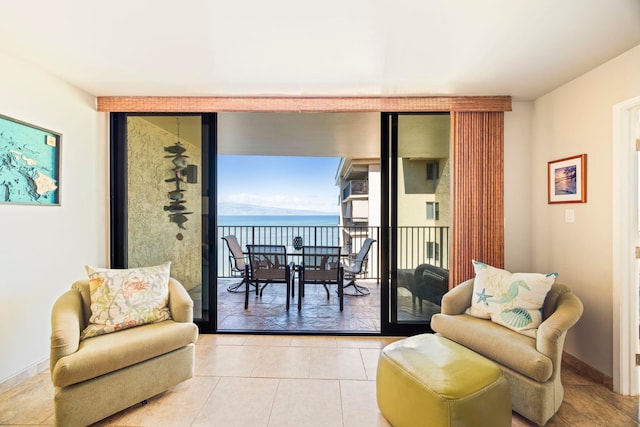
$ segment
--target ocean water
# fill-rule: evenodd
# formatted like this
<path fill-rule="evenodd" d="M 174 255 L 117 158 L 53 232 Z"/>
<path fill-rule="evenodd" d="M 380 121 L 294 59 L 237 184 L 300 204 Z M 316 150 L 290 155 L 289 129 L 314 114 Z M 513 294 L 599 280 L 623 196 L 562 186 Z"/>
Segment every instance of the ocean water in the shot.
<path fill-rule="evenodd" d="M 339 215 L 233 215 L 218 215 L 218 226 L 275 226 L 279 227 L 286 226 L 338 226 L 339 222 Z"/>
<path fill-rule="evenodd" d="M 271 215 L 259 216 L 255 215 L 225 216 L 218 216 L 218 236 L 235 235 L 241 245 L 252 244 L 265 244 L 286 245 L 290 251 L 295 247 L 294 241 L 302 241 L 301 245 L 321 245 L 334 246 L 339 244 L 339 217 L 335 215 Z"/>

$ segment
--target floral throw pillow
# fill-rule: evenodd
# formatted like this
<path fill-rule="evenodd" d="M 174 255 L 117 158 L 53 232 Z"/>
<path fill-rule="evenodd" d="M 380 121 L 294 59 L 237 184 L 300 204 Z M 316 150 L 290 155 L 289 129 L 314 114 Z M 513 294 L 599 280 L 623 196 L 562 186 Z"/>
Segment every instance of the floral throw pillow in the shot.
<path fill-rule="evenodd" d="M 487 319 L 529 336 L 534 336 L 537 328 L 542 320 L 542 307 L 547 294 L 557 277 L 557 273 L 540 274 L 536 273 L 513 273 L 473 260 L 473 264 L 476 275 L 474 281 L 472 303 L 467 313 L 474 316 Z"/>
<path fill-rule="evenodd" d="M 156 266 L 125 269 L 108 269 L 85 266 L 89 278 L 91 313 L 89 324 L 82 332 L 81 339 L 97 336 L 145 324 L 166 320 L 171 318 L 168 306 L 168 284 L 170 272 L 170 261 Z"/>

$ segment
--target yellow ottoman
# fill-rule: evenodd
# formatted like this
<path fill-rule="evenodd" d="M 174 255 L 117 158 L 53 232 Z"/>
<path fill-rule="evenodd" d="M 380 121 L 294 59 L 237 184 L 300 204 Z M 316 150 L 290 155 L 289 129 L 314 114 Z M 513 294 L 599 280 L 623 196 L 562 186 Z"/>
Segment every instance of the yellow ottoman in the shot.
<path fill-rule="evenodd" d="M 441 336 L 433 334 L 422 334 L 397 341 L 385 347 L 382 351 L 379 359 L 377 371 L 377 403 L 382 414 L 395 427 L 427 426 L 440 427 L 490 427 L 511 426 L 511 405 L 509 385 L 498 365 L 466 348 Z"/>

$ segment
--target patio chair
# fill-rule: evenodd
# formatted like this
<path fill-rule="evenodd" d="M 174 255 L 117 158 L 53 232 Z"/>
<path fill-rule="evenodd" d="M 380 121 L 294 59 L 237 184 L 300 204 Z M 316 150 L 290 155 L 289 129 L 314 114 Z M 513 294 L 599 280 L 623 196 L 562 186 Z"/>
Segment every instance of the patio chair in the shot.
<path fill-rule="evenodd" d="M 322 284 L 326 291 L 328 301 L 330 297 L 328 285 L 333 284 L 337 285 L 340 311 L 343 311 L 343 278 L 344 274 L 340 259 L 341 248 L 337 246 L 302 246 L 302 262 L 299 267 L 298 271 L 299 277 L 298 310 L 301 311 L 302 302 L 305 292 L 305 284 Z"/>
<path fill-rule="evenodd" d="M 239 243 L 235 235 L 228 235 L 221 238 L 226 242 L 229 252 L 229 261 L 232 275 L 236 277 L 241 277 L 242 281 L 232 284 L 227 287 L 227 291 L 239 293 L 244 291 L 240 289 L 246 282 L 245 272 L 246 260 L 246 256 L 243 252 Z"/>
<path fill-rule="evenodd" d="M 346 293 L 347 295 L 356 296 L 365 296 L 370 294 L 370 290 L 367 286 L 359 285 L 355 282 L 356 275 L 367 273 L 368 253 L 375 240 L 367 237 L 364 241 L 360 250 L 356 255 L 354 259 L 350 259 L 350 263 L 344 266 L 344 277 L 350 280 L 348 284 L 344 286 L 344 291 L 349 287 L 353 286 L 353 293 Z"/>
<path fill-rule="evenodd" d="M 288 312 L 290 305 L 290 294 L 293 283 L 293 278 L 294 266 L 293 262 L 288 262 L 287 257 L 286 247 L 282 245 L 247 245 L 248 252 L 249 264 L 245 266 L 245 278 L 249 284 L 255 285 L 256 295 L 261 297 L 265 288 L 271 283 L 286 283 L 286 309 Z M 249 285 L 245 289 L 245 309 L 248 309 L 249 291 Z M 258 285 L 264 283 L 262 287 Z"/>

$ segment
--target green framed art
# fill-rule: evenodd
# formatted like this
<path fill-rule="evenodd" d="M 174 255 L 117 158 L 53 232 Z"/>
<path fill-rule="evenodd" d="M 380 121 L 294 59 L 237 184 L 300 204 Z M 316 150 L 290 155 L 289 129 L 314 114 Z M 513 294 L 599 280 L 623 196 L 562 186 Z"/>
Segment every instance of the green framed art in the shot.
<path fill-rule="evenodd" d="M 62 135 L 53 131 L 29 124 L 0 114 L 0 203 L 47 205 L 60 206 L 60 152 Z"/>

